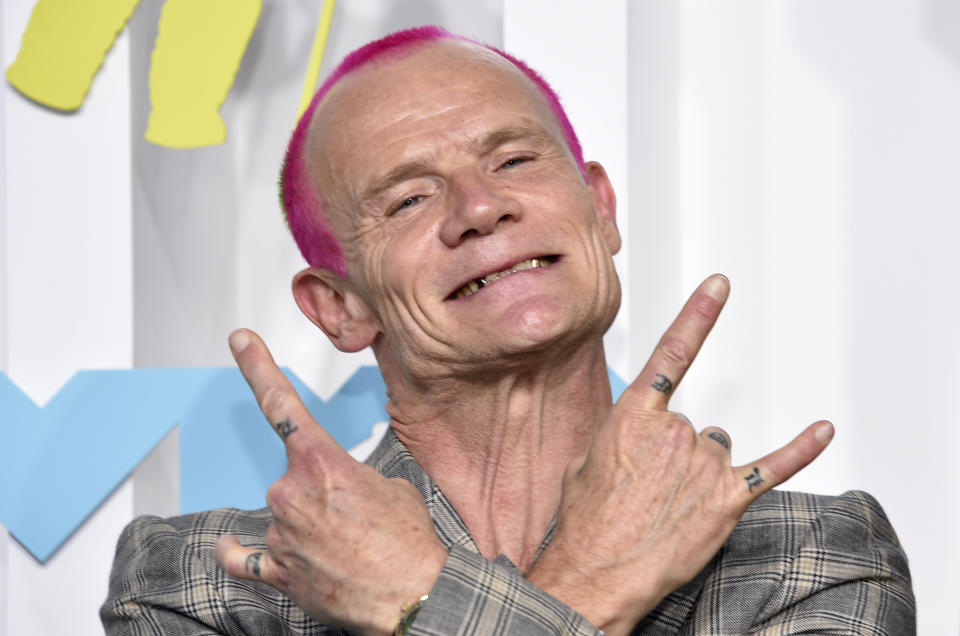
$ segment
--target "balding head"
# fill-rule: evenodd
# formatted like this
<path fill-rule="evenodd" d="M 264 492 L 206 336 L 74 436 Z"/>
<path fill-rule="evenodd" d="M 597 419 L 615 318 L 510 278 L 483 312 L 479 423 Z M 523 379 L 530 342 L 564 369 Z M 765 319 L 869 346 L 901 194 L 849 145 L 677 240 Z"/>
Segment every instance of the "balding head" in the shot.
<path fill-rule="evenodd" d="M 280 181 L 280 199 L 289 227 L 304 258 L 311 266 L 332 271 L 342 278 L 347 274 L 347 259 L 331 224 L 327 208 L 332 197 L 320 187 L 313 169 L 318 167 L 313 159 L 317 146 L 324 143 L 325 126 L 314 124 L 318 110 L 327 106 L 328 98 L 345 83 L 363 70 L 399 61 L 425 47 L 438 44 L 457 45 L 462 49 L 472 49 L 478 63 L 495 64 L 497 60 L 505 60 L 523 75 L 550 110 L 564 138 L 571 157 L 583 175 L 585 170 L 580 144 L 556 94 L 540 76 L 521 61 L 498 49 L 450 33 L 438 27 L 426 26 L 398 32 L 363 46 L 347 56 L 322 85 L 301 118 L 288 146 Z"/>

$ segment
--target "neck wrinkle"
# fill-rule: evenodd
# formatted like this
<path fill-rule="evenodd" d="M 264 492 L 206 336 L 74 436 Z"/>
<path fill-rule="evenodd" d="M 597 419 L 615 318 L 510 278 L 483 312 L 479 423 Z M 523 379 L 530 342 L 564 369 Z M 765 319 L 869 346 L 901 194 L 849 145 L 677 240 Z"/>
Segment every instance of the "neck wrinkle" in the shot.
<path fill-rule="evenodd" d="M 562 491 L 562 474 L 571 460 L 585 453 L 596 427 L 604 421 L 611 406 L 609 380 L 602 345 L 598 340 L 559 361 L 554 359 L 537 367 L 480 381 L 443 381 L 438 389 L 425 394 L 387 381 L 391 400 L 388 410 L 395 433 L 443 493 L 465 523 L 484 557 L 492 559 L 503 553 L 522 570 L 527 570 L 538 554 L 548 528 L 556 514 Z"/>

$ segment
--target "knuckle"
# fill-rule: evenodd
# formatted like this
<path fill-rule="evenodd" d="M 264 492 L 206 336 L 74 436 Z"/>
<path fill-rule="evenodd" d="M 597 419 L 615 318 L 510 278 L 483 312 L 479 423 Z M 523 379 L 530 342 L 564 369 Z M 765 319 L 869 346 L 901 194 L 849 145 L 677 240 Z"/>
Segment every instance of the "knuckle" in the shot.
<path fill-rule="evenodd" d="M 264 390 L 259 401 L 259 405 L 262 411 L 269 416 L 275 414 L 282 412 L 288 401 L 288 393 L 285 387 L 276 385 L 271 385 Z"/>
<path fill-rule="evenodd" d="M 718 301 L 705 294 L 700 294 L 691 299 L 689 309 L 693 315 L 694 319 L 700 322 L 708 322 L 712 321 L 717 313 L 718 305 Z"/>
<path fill-rule="evenodd" d="M 271 523 L 264 536 L 264 540 L 271 552 L 276 552 L 282 543 L 282 536 L 278 528 L 276 523 Z"/>
<path fill-rule="evenodd" d="M 687 343 L 682 338 L 675 336 L 665 336 L 660 344 L 661 352 L 665 362 L 672 367 L 685 368 L 689 366 L 690 360 Z"/>
<path fill-rule="evenodd" d="M 317 446 L 311 439 L 301 439 L 301 443 L 287 450 L 292 457 L 291 463 L 295 457 L 297 473 L 310 478 L 314 483 L 330 483 L 335 476 L 335 470 L 329 469 L 328 462 L 321 454 Z"/>
<path fill-rule="evenodd" d="M 693 425 L 691 421 L 682 413 L 676 412 L 671 412 L 671 421 L 675 423 L 676 426 L 693 430 Z"/>
<path fill-rule="evenodd" d="M 683 414 L 675 413 L 669 419 L 666 423 L 667 434 L 670 441 L 673 445 L 680 447 L 690 447 L 695 444 L 697 435 L 690 421 Z"/>
<path fill-rule="evenodd" d="M 274 516 L 279 517 L 282 512 L 291 505 L 291 489 L 286 485 L 282 479 L 274 483 L 267 489 L 266 500 L 269 509 L 273 512 Z"/>

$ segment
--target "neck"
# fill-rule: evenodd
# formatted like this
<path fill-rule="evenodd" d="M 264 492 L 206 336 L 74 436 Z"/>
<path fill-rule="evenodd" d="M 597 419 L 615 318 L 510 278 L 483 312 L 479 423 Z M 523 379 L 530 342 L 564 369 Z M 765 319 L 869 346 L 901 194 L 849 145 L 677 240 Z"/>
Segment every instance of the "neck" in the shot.
<path fill-rule="evenodd" d="M 491 559 L 503 553 L 524 571 L 531 565 L 560 502 L 563 473 L 570 461 L 585 454 L 595 428 L 603 421 L 611 406 L 609 382 L 602 345 L 598 338 L 559 360 L 554 357 L 529 368 L 465 379 L 444 379 L 430 382 L 428 392 L 385 372 L 391 400 L 387 407 L 396 434 L 457 510 L 484 556 Z"/>

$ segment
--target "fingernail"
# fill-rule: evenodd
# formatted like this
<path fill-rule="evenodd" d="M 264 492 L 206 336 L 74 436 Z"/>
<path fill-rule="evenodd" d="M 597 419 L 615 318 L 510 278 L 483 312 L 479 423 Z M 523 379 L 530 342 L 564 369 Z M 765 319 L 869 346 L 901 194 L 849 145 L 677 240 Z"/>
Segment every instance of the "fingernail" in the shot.
<path fill-rule="evenodd" d="M 834 427 L 830 422 L 826 422 L 818 428 L 815 434 L 816 439 L 821 443 L 825 443 L 831 440 L 834 434 Z"/>
<path fill-rule="evenodd" d="M 719 275 L 713 275 L 708 279 L 703 287 L 703 291 L 716 300 L 721 301 L 725 300 L 729 291 L 729 283 L 725 276 Z"/>
<path fill-rule="evenodd" d="M 229 339 L 229 344 L 233 352 L 237 354 L 244 350 L 249 343 L 250 339 L 249 334 L 243 330 L 237 330 L 230 334 Z"/>

